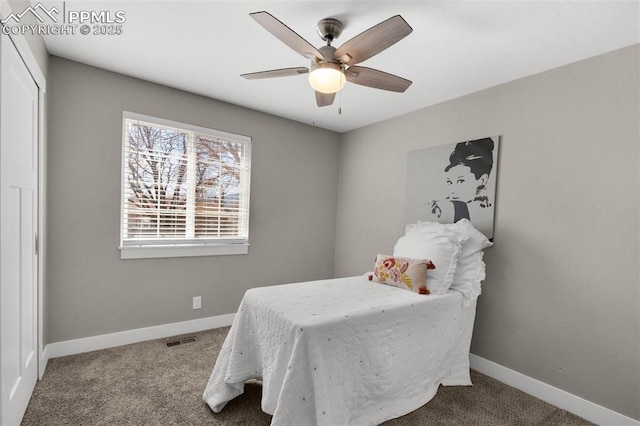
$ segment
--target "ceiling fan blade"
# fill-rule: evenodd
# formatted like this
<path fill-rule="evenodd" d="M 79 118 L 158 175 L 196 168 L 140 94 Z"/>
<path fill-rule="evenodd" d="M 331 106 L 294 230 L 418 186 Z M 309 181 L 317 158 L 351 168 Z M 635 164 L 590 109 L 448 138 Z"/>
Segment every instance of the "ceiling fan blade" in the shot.
<path fill-rule="evenodd" d="M 398 76 L 374 69 L 360 66 L 350 66 L 345 72 L 347 81 L 356 84 L 374 88 L 396 92 L 404 92 L 412 83 L 411 81 Z"/>
<path fill-rule="evenodd" d="M 354 65 L 366 60 L 386 49 L 410 34 L 413 30 L 408 24 L 400 15 L 396 15 L 372 27 L 349 40 L 340 46 L 335 52 L 335 57 L 347 64 Z"/>
<path fill-rule="evenodd" d="M 320 107 L 332 105 L 336 94 L 334 93 L 327 94 L 316 91 L 315 91 L 317 106 Z"/>
<path fill-rule="evenodd" d="M 296 52 L 309 59 L 323 60 L 324 58 L 322 54 L 317 49 L 298 34 L 266 11 L 262 11 L 260 12 L 255 12 L 250 14 L 251 17 L 268 31 Z"/>
<path fill-rule="evenodd" d="M 241 77 L 248 79 L 258 79 L 291 76 L 309 73 L 308 72 L 308 69 L 304 67 L 294 67 L 290 68 L 287 68 L 270 70 L 251 73 L 242 74 Z"/>

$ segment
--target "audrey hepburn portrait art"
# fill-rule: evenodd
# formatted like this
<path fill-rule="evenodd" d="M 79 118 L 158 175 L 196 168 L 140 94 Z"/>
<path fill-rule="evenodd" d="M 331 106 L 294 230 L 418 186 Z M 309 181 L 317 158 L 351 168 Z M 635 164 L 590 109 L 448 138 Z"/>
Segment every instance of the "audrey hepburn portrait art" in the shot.
<path fill-rule="evenodd" d="M 469 219 L 477 229 L 484 233 L 489 239 L 493 239 L 493 228 L 495 197 L 496 171 L 499 137 L 487 137 L 458 143 L 419 150 L 410 152 L 407 167 L 407 181 L 405 211 L 406 223 L 413 223 L 420 220 L 443 223 L 453 223 L 464 218 Z"/>

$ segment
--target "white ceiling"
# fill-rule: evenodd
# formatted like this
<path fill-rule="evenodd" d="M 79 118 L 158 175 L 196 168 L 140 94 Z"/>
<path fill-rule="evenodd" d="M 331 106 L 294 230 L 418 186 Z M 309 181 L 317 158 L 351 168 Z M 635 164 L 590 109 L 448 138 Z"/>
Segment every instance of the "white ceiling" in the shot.
<path fill-rule="evenodd" d="M 640 42 L 640 1 L 281 1 L 69 1 L 41 1 L 46 6 L 57 5 L 67 10 L 124 11 L 126 15 L 122 35 L 45 35 L 45 43 L 51 54 L 283 117 L 340 132 L 347 131 L 516 79 Z M 410 79 L 414 84 L 404 93 L 400 94 L 349 84 L 337 96 L 333 106 L 318 108 L 306 75 L 262 80 L 244 80 L 239 74 L 285 67 L 308 66 L 308 60 L 291 50 L 249 17 L 249 13 L 264 10 L 269 12 L 317 47 L 323 44 L 316 32 L 316 21 L 326 17 L 338 18 L 344 25 L 343 33 L 334 43 L 335 48 L 368 28 L 398 13 L 415 29 L 408 37 L 362 64 Z"/>

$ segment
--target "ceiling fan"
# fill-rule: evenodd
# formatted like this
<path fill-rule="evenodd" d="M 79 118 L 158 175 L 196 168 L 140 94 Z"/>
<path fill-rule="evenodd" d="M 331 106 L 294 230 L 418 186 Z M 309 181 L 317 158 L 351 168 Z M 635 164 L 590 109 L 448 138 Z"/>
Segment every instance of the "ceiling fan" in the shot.
<path fill-rule="evenodd" d="M 315 92 L 317 105 L 321 107 L 331 105 L 335 97 L 335 93 L 342 89 L 347 81 L 359 85 L 396 92 L 403 92 L 413 83 L 409 80 L 378 70 L 357 65 L 386 49 L 410 34 L 413 30 L 400 15 L 394 16 L 372 27 L 349 40 L 336 49 L 330 44 L 341 34 L 343 27 L 342 23 L 336 19 L 328 18 L 320 20 L 317 25 L 317 33 L 327 43 L 324 47 L 316 48 L 286 25 L 266 11 L 250 13 L 251 17 L 268 31 L 296 52 L 311 60 L 310 68 L 302 67 L 284 68 L 244 74 L 240 75 L 247 79 L 256 79 L 291 76 L 309 73 L 309 81 Z"/>

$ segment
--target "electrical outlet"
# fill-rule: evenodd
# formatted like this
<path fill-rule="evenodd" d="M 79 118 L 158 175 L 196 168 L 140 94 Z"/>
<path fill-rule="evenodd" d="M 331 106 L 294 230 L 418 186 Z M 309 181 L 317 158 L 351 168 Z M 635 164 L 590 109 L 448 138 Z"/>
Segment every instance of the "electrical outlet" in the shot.
<path fill-rule="evenodd" d="M 201 309 L 202 304 L 201 306 L 202 301 L 201 296 L 195 296 L 197 297 L 193 297 L 193 300 L 192 305 L 193 305 L 192 309 L 196 310 L 197 309 Z"/>

